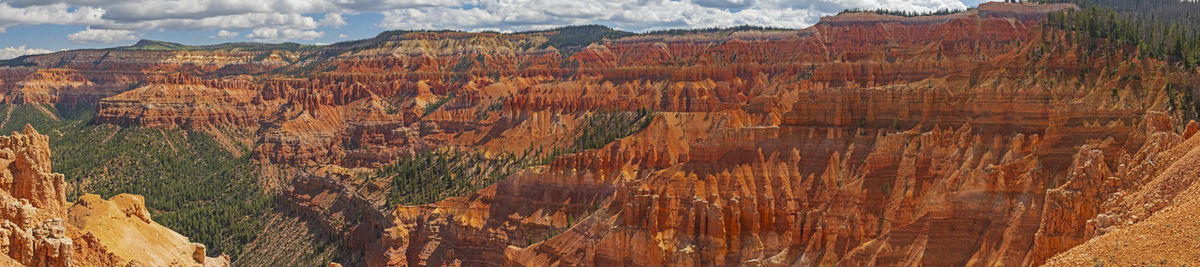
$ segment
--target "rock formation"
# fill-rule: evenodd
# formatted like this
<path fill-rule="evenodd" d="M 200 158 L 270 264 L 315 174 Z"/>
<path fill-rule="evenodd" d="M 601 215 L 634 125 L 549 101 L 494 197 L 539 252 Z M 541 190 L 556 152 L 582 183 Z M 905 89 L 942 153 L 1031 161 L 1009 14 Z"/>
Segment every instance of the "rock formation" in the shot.
<path fill-rule="evenodd" d="M 95 115 L 98 121 L 120 124 L 155 126 L 182 126 L 191 128 L 214 124 L 235 125 L 254 124 L 262 115 L 264 103 L 255 101 L 257 96 L 255 92 L 245 88 L 250 83 L 244 80 L 204 81 L 198 78 L 184 74 L 172 74 L 173 75 L 147 77 L 145 84 L 140 87 L 103 99 L 99 101 L 99 114 Z"/>
<path fill-rule="evenodd" d="M 9 91 L 5 102 L 13 104 L 35 103 L 42 104 L 63 102 L 70 103 L 82 101 L 94 101 L 103 95 L 95 91 L 93 83 L 78 74 L 77 70 L 69 69 L 40 69 L 18 81 Z"/>
<path fill-rule="evenodd" d="M 1073 42 L 1073 34 L 1039 26 L 1046 13 L 1075 6 L 985 3 L 975 10 L 945 16 L 901 17 L 864 13 L 842 14 L 801 30 L 682 31 L 602 38 L 582 46 L 555 42 L 556 30 L 513 34 L 448 32 L 387 32 L 371 39 L 341 43 L 304 51 L 275 48 L 251 50 L 196 49 L 176 51 L 72 51 L 22 58 L 23 65 L 0 68 L 0 86 L 11 88 L 6 99 L 43 103 L 57 101 L 43 92 L 67 93 L 83 90 L 97 96 L 97 122 L 147 127 L 254 127 L 259 138 L 252 152 L 253 159 L 300 175 L 262 182 L 279 190 L 279 207 L 340 244 L 340 260 L 347 265 L 790 265 L 922 265 L 1161 264 L 1195 261 L 1194 255 L 1163 248 L 1163 259 L 1093 256 L 1132 247 L 1149 249 L 1164 244 L 1142 236 L 1187 224 L 1195 209 L 1196 174 L 1192 170 L 1198 123 L 1185 123 L 1187 93 L 1164 88 L 1197 88 L 1195 74 L 1119 47 L 1084 48 Z M 49 155 L 13 149 L 9 173 L 52 178 L 0 183 L 7 193 L 9 258 L 18 262 L 47 261 L 141 262 L 152 265 L 214 261 L 186 239 L 152 222 L 138 196 L 83 196 L 72 208 L 62 201 L 62 177 L 34 167 Z M 543 165 L 523 169 L 475 193 L 420 206 L 385 205 L 390 182 L 361 179 L 358 174 L 393 160 L 439 147 L 456 147 L 534 157 L 555 155 Z M 594 113 L 642 110 L 656 111 L 648 127 L 596 149 L 561 155 L 546 152 L 571 145 Z M 1163 235 L 1168 240 L 1195 244 L 1191 228 Z M 109 249 L 124 243 L 161 242 L 152 250 Z M 143 234 L 116 235 L 111 229 Z"/>
<path fill-rule="evenodd" d="M 189 242 L 187 238 L 156 223 L 151 219 L 141 196 L 126 194 L 121 194 L 105 200 L 94 194 L 81 196 L 68 211 L 68 223 L 98 240 L 111 253 L 120 259 L 121 264 L 130 264 L 150 266 L 181 266 L 196 265 L 213 266 L 228 265 L 229 259 L 225 256 L 217 258 L 206 257 L 204 244 Z"/>
<path fill-rule="evenodd" d="M 108 266 L 134 264 L 157 266 L 228 266 L 228 258 L 205 258 L 204 245 L 188 242 L 186 238 L 152 221 L 140 196 L 123 194 L 106 201 L 95 195 L 86 195 L 73 204 L 65 201 L 64 175 L 51 172 L 49 139 L 27 124 L 24 130 L 0 137 L 0 164 L 3 178 L 0 182 L 0 201 L 4 207 L 0 212 L 0 261 L 29 266 Z"/>

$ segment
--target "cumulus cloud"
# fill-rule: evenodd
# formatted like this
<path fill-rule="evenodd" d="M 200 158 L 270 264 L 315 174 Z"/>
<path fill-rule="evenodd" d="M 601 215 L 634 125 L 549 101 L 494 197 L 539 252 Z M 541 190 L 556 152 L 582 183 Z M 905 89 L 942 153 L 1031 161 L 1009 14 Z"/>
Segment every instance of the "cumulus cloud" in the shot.
<path fill-rule="evenodd" d="M 134 31 L 126 30 L 104 29 L 93 29 L 89 27 L 85 30 L 68 35 L 68 39 L 75 43 L 111 43 L 134 40 L 138 38 Z"/>
<path fill-rule="evenodd" d="M 53 52 L 52 50 L 35 48 L 28 48 L 23 45 L 22 46 L 12 47 L 0 48 L 0 60 L 10 59 L 25 55 L 38 54 L 43 54 Z"/>
<path fill-rule="evenodd" d="M 86 25 L 99 24 L 105 22 L 101 17 L 105 10 L 94 7 L 74 7 L 66 4 L 60 3 L 19 8 L 10 5 L 4 1 L 0 0 L 0 32 L 4 32 L 8 27 L 24 25 L 53 24 L 82 24 Z"/>
<path fill-rule="evenodd" d="M 378 25 L 385 28 L 408 29 L 445 29 L 488 30 L 492 29 L 513 30 L 535 30 L 575 24 L 605 24 L 628 30 L 639 31 L 672 28 L 726 27 L 746 24 L 764 26 L 799 28 L 815 24 L 820 16 L 831 15 L 848 8 L 881 8 L 920 11 L 947 9 L 964 9 L 968 6 L 957 0 L 726 0 L 645 1 L 641 0 L 583 1 L 535 0 L 479 0 L 471 7 L 441 7 L 407 8 L 383 11 L 384 18 Z"/>
<path fill-rule="evenodd" d="M 213 36 L 211 36 L 211 38 L 218 39 L 231 39 L 240 36 L 240 34 L 241 33 L 224 30 L 220 30 Z"/>
<path fill-rule="evenodd" d="M 600 2 L 566 2 L 550 0 L 481 0 L 478 6 L 471 8 L 411 8 L 385 11 L 383 20 L 378 24 L 382 27 L 402 29 L 439 29 L 444 28 L 474 30 L 500 29 L 505 30 L 535 30 L 575 24 L 605 24 L 628 30 L 641 31 L 668 28 L 694 28 L 732 26 L 746 24 L 782 27 L 800 27 L 811 25 L 822 13 L 806 8 L 787 7 L 771 8 L 755 8 L 756 3 L 751 0 L 732 1 L 722 4 L 711 3 L 707 6 L 688 1 L 657 1 L 623 0 Z M 746 4 L 748 8 L 734 9 L 729 7 Z"/>
<path fill-rule="evenodd" d="M 694 4 L 695 3 L 701 6 L 718 8 L 737 9 L 747 8 L 753 5 L 755 1 L 753 0 L 694 0 Z"/>
<path fill-rule="evenodd" d="M 251 1 L 231 0 L 18 0 L 0 0 L 0 28 L 21 25 L 54 24 L 86 25 L 117 29 L 149 29 L 156 28 L 179 29 L 191 29 L 211 27 L 213 23 L 227 23 L 226 28 L 250 28 L 270 26 L 277 27 L 286 22 L 290 28 L 311 29 L 318 25 L 312 14 L 325 14 L 321 25 L 330 26 L 340 26 L 345 24 L 341 13 L 375 12 L 388 9 L 457 6 L 468 4 L 467 0 L 257 0 Z"/>
<path fill-rule="evenodd" d="M 274 13 L 250 13 L 246 14 L 225 15 L 201 18 L 173 18 L 124 23 L 114 23 L 106 24 L 105 28 L 133 30 L 158 28 L 180 30 L 206 30 L 214 28 L 229 28 L 246 29 L 260 27 L 311 29 L 319 27 L 318 23 L 314 18 L 298 14 Z"/>
<path fill-rule="evenodd" d="M 323 37 L 325 32 L 308 30 L 288 29 L 266 28 L 257 28 L 245 37 L 252 39 L 266 41 L 293 40 L 297 39 L 300 40 L 310 40 Z"/>
<path fill-rule="evenodd" d="M 323 37 L 326 30 L 347 25 L 346 14 L 378 13 L 384 17 L 374 25 L 394 29 L 443 29 L 511 31 L 532 30 L 579 24 L 604 24 L 627 30 L 639 31 L 669 28 L 725 27 L 744 24 L 796 28 L 812 25 L 821 16 L 833 14 L 845 8 L 881 8 L 923 11 L 942 9 L 962 9 L 985 0 L 607 0 L 603 1 L 581 0 L 251 0 L 0 0 L 0 32 L 15 26 L 49 24 L 86 26 L 96 30 L 71 34 L 81 41 L 123 40 L 139 32 L 150 30 L 191 30 L 210 31 L 214 29 L 249 30 L 249 34 L 223 35 L 230 38 L 248 38 L 260 40 L 310 39 Z M 115 37 L 110 39 L 86 37 Z"/>
<path fill-rule="evenodd" d="M 473 2 L 472 0 L 256 0 L 252 1 L 232 0 L 3 0 L 10 5 L 21 8 L 57 4 L 65 4 L 75 6 L 97 6 L 107 10 L 103 17 L 108 20 L 121 21 L 137 21 L 178 18 L 189 18 L 194 19 L 215 16 L 255 13 L 283 13 L 306 14 L 334 12 L 368 12 L 388 9 L 445 6 L 459 6 Z"/>
<path fill-rule="evenodd" d="M 317 23 L 322 26 L 333 27 L 338 27 L 348 24 L 344 19 L 341 14 L 337 13 L 328 13 Z"/>

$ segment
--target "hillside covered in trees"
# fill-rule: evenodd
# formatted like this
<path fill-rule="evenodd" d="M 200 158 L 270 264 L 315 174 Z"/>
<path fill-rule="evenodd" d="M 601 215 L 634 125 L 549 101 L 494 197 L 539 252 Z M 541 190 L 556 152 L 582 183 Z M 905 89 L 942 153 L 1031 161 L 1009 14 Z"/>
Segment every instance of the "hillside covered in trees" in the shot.
<path fill-rule="evenodd" d="M 1179 63 L 1186 67 L 1194 67 L 1200 65 L 1200 2 L 1193 1 L 1161 0 L 1127 1 L 1121 0 L 1049 0 L 1042 3 L 1070 3 L 1080 5 L 1080 10 L 1051 13 L 1046 20 L 1046 24 L 1052 27 L 1080 32 L 1090 37 L 1099 38 L 1120 44 L 1136 47 L 1142 55 L 1164 59 Z"/>

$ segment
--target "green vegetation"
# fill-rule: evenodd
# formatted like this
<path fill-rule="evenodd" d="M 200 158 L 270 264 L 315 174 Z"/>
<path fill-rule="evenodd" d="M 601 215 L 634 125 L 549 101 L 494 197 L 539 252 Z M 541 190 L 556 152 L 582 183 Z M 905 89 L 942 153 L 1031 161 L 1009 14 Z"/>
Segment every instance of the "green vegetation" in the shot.
<path fill-rule="evenodd" d="M 636 111 L 606 112 L 598 112 L 593 114 L 587 118 L 581 127 L 581 133 L 572 145 L 572 153 L 583 150 L 599 148 L 617 139 L 631 135 L 648 126 L 653 116 L 653 112 L 646 109 Z"/>
<path fill-rule="evenodd" d="M 870 10 L 866 9 L 855 8 L 851 9 L 845 9 L 839 12 L 838 15 L 849 13 L 873 13 L 883 15 L 887 15 L 907 17 L 932 16 L 953 14 L 965 11 L 960 9 L 943 9 L 931 11 L 910 11 L 898 10 L 878 9 Z"/>
<path fill-rule="evenodd" d="M 1044 23 L 1047 27 L 1060 29 L 1076 33 L 1067 36 L 1088 54 L 1099 53 L 1101 59 L 1116 49 L 1142 57 L 1149 57 L 1164 60 L 1181 69 L 1192 69 L 1200 65 L 1200 2 L 1192 1 L 1161 0 L 1128 1 L 1120 0 L 1046 0 L 1041 3 L 1069 3 L 1078 5 L 1080 9 L 1050 13 Z M 1177 112 L 1183 122 L 1198 116 L 1197 110 L 1200 105 L 1191 95 L 1200 92 L 1195 80 L 1171 78 L 1163 88 L 1168 98 L 1168 110 Z M 1143 88 L 1142 77 L 1134 74 L 1120 77 L 1119 82 L 1137 84 L 1138 88 Z M 1119 88 L 1113 87 L 1111 94 L 1113 99 L 1120 99 Z M 1092 70 L 1085 68 L 1079 73 L 1082 78 Z M 1114 67 L 1109 75 L 1117 75 Z"/>
<path fill-rule="evenodd" d="M 470 57 L 466 56 L 462 56 L 455 65 L 452 69 L 453 72 L 462 72 L 469 71 L 475 64 L 477 62 Z M 479 62 L 483 62 L 483 55 L 478 53 L 477 57 Z"/>
<path fill-rule="evenodd" d="M 468 55 L 461 56 L 451 70 L 454 74 L 452 80 L 455 83 L 468 81 L 471 76 L 470 72 L 473 68 L 486 69 L 485 63 L 485 58 L 484 54 L 474 54 L 474 58 Z"/>
<path fill-rule="evenodd" d="M 481 121 L 488 119 L 493 111 L 500 111 L 503 109 L 503 105 L 506 100 L 505 96 L 494 102 L 489 104 L 484 108 L 477 109 L 475 113 L 476 119 Z"/>
<path fill-rule="evenodd" d="M 38 65 L 34 62 L 27 62 L 24 60 L 32 55 L 24 55 L 15 58 L 4 60 L 0 60 L 0 67 L 33 67 Z"/>
<path fill-rule="evenodd" d="M 1049 14 L 1045 22 L 1047 26 L 1074 31 L 1088 37 L 1101 39 L 1117 45 L 1136 47 L 1140 55 L 1163 59 L 1189 67 L 1200 65 L 1200 2 L 1163 0 L 1130 1 L 1116 0 L 1049 0 L 1044 3 L 1072 3 L 1080 6 L 1081 10 L 1071 10 Z M 1084 43 L 1089 50 L 1097 49 L 1096 43 L 1088 38 L 1077 38 L 1078 41 Z"/>
<path fill-rule="evenodd" d="M 569 147 L 558 147 L 541 157 L 541 164 L 548 164 L 559 156 L 574 153 L 585 150 L 599 148 L 620 138 L 631 135 L 648 126 L 653 116 L 653 112 L 646 109 L 635 111 L 620 111 L 598 112 L 591 114 L 579 127 L 579 134 Z"/>
<path fill-rule="evenodd" d="M 549 37 L 547 43 L 542 46 L 552 46 L 560 49 L 564 48 L 585 46 L 606 39 L 615 39 L 633 35 L 633 33 L 616 30 L 600 25 L 585 25 L 581 26 L 571 26 L 554 29 L 546 32 L 558 32 Z"/>
<path fill-rule="evenodd" d="M 291 51 L 312 50 L 322 47 L 317 45 L 307 45 L 290 42 L 274 44 L 247 42 L 237 42 L 198 46 L 188 45 L 163 41 L 147 40 L 143 39 L 131 46 L 119 47 L 114 49 L 127 50 L 147 50 L 170 51 L 231 51 L 235 50 L 248 51 L 261 51 L 280 50 Z"/>
<path fill-rule="evenodd" d="M 402 103 L 409 98 L 413 96 L 409 94 L 395 94 L 387 97 L 383 99 L 388 105 L 385 111 L 388 114 L 396 114 L 400 112 Z"/>
<path fill-rule="evenodd" d="M 1169 110 L 1175 111 L 1179 113 L 1180 122 L 1197 119 L 1200 118 L 1200 111 L 1197 110 L 1196 99 L 1193 98 L 1193 92 L 1198 89 L 1184 84 L 1169 83 L 1166 84 L 1164 89 L 1168 98 L 1168 104 Z"/>
<path fill-rule="evenodd" d="M 487 155 L 478 151 L 467 151 L 451 148 L 438 149 L 407 157 L 400 158 L 364 175 L 364 179 L 386 179 L 390 181 L 391 188 L 387 196 L 387 202 L 390 206 L 399 205 L 415 205 L 428 204 L 450 197 L 464 196 L 495 183 L 519 170 L 532 166 L 547 164 L 555 158 L 562 155 L 600 147 L 622 137 L 635 133 L 648 125 L 653 113 L 647 109 L 638 111 L 608 112 L 593 113 L 581 126 L 579 135 L 571 146 L 563 148 L 557 148 L 544 156 L 540 151 L 526 153 L 519 157 L 509 153 L 501 153 L 497 155 Z"/>
<path fill-rule="evenodd" d="M 523 167 L 524 158 L 519 158 L 507 153 L 489 157 L 478 151 L 470 152 L 449 148 L 424 152 L 411 157 L 402 158 L 376 169 L 372 175 L 373 179 L 390 179 L 392 188 L 387 197 L 387 203 L 391 206 L 398 205 L 416 205 L 432 203 L 445 198 L 465 195 L 492 184 Z"/>
<path fill-rule="evenodd" d="M 130 50 L 188 50 L 193 47 L 191 46 L 177 43 L 161 41 L 147 40 L 143 39 L 131 46 L 125 47 L 125 49 Z"/>
<path fill-rule="evenodd" d="M 53 170 L 64 174 L 69 185 L 68 200 L 74 200 L 84 193 L 95 193 L 107 198 L 120 193 L 144 195 L 147 207 L 155 221 L 209 247 L 209 255 L 227 254 L 238 255 L 243 245 L 253 240 L 263 228 L 262 217 L 271 207 L 272 198 L 261 191 L 257 183 L 257 166 L 250 161 L 247 147 L 241 157 L 235 157 L 207 134 L 183 130 L 134 127 L 128 128 L 90 123 L 95 109 L 86 106 L 60 107 L 29 105 L 0 105 L 0 118 L 7 118 L 0 128 L 4 133 L 18 130 L 28 123 L 50 138 Z"/>
<path fill-rule="evenodd" d="M 347 52 L 383 46 L 387 45 L 390 41 L 404 40 L 409 38 L 405 35 L 416 33 L 447 33 L 462 32 L 455 30 L 440 30 L 436 31 L 424 30 L 393 30 L 391 31 L 385 31 L 372 38 L 339 42 L 323 46 L 315 52 L 300 59 L 303 60 L 312 58 L 319 59 L 333 57 Z"/>
<path fill-rule="evenodd" d="M 455 93 L 451 93 L 450 95 L 443 97 L 439 99 L 433 103 L 431 103 L 424 107 L 424 111 L 423 115 L 427 115 L 433 112 L 456 97 Z"/>
<path fill-rule="evenodd" d="M 566 220 L 565 225 L 560 226 L 556 226 L 552 224 L 547 227 L 542 234 L 541 238 L 535 238 L 533 232 L 530 232 L 527 238 L 526 246 L 531 245 L 537 242 L 541 242 L 562 234 L 578 223 L 572 214 L 568 213 L 566 216 Z"/>

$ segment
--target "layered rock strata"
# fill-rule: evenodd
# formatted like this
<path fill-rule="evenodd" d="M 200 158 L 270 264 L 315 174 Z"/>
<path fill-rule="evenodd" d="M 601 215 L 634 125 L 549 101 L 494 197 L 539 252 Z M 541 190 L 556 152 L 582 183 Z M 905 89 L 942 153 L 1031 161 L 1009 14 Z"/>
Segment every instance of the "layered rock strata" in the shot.
<path fill-rule="evenodd" d="M 1002 265 L 1079 264 L 1090 260 L 1087 253 L 1108 252 L 1111 242 L 1127 242 L 1167 224 L 1185 224 L 1194 177 L 1187 169 L 1198 125 L 1186 123 L 1189 93 L 1166 88 L 1200 88 L 1192 72 L 1171 68 L 1164 62 L 1135 56 L 1129 47 L 1081 47 L 1072 34 L 1038 26 L 1044 14 L 1074 6 L 985 3 L 975 10 L 952 15 L 909 18 L 864 14 L 841 14 L 804 30 L 660 33 L 609 38 L 571 47 L 554 41 L 555 31 L 516 34 L 400 32 L 288 54 L 270 51 L 284 62 L 225 51 L 113 53 L 143 73 L 111 73 L 72 63 L 97 89 L 114 95 L 99 101 L 98 120 L 114 124 L 186 128 L 233 125 L 257 127 L 260 137 L 252 156 L 265 163 L 304 169 L 370 167 L 442 145 L 532 155 L 571 145 L 588 115 L 603 111 L 655 110 L 654 119 L 644 130 L 599 148 L 561 156 L 546 165 L 523 170 L 471 195 L 422 206 L 388 206 L 381 200 L 391 185 L 386 181 L 363 181 L 350 172 L 284 178 L 278 203 L 342 244 L 342 262 L 354 265 L 666 265 Z M 0 81 L 10 86 L 50 63 L 77 58 L 109 62 L 87 50 L 26 58 L 28 66 L 5 69 Z M 1136 257 L 1113 258 L 1105 262 L 1136 263 Z M 132 82 L 126 89 L 112 90 L 117 83 Z M 1148 240 L 1130 246 L 1154 246 Z"/>

